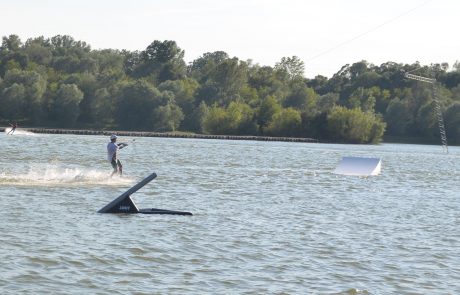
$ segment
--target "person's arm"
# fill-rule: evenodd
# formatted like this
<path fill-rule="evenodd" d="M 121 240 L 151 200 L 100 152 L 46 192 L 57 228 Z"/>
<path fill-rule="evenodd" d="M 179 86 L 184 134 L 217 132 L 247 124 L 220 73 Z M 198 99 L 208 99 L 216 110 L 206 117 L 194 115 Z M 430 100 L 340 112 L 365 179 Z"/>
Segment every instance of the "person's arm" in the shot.
<path fill-rule="evenodd" d="M 121 149 L 129 145 L 126 143 L 118 143 L 117 145 L 119 149 Z"/>

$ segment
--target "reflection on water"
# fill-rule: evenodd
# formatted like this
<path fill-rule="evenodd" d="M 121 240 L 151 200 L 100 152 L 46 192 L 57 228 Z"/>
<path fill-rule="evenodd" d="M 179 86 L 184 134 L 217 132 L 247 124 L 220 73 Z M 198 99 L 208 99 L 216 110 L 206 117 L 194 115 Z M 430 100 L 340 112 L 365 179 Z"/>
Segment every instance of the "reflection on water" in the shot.
<path fill-rule="evenodd" d="M 66 135 L 29 135 L 7 136 L 1 133 L 2 153 L 0 157 L 0 193 L 4 209 L 0 215 L 0 229 L 2 233 L 0 294 L 43 294 L 52 293 L 75 294 L 398 294 L 459 294 L 460 269 L 458 180 L 460 176 L 460 148 L 450 147 L 450 155 L 444 155 L 440 146 L 431 146 L 387 144 L 376 146 L 148 138 L 119 138 L 131 144 L 120 152 L 126 176 L 110 178 L 111 166 L 105 159 L 106 137 Z M 132 196 L 140 207 L 191 211 L 195 216 L 131 215 L 96 214 L 98 210 L 151 172 L 156 172 L 159 177 Z M 382 175 L 374 177 L 356 177 L 331 174 L 343 156 L 382 157 Z"/>

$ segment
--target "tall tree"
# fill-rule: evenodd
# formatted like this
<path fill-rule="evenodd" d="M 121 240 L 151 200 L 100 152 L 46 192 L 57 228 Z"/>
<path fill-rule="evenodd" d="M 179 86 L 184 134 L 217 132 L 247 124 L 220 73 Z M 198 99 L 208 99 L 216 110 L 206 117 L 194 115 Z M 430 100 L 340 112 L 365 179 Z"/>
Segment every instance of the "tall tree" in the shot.
<path fill-rule="evenodd" d="M 281 106 L 273 96 L 267 96 L 262 102 L 262 103 L 259 108 L 257 114 L 257 122 L 259 127 L 259 131 L 262 135 L 264 133 L 266 129 L 273 119 L 274 115 L 280 112 L 281 112 L 282 108 Z"/>
<path fill-rule="evenodd" d="M 152 76 L 158 84 L 168 80 L 175 80 L 183 78 L 186 72 L 186 66 L 183 58 L 185 52 L 177 46 L 175 41 L 166 40 L 162 42 L 155 39 L 140 55 L 141 61 L 135 72 L 136 76 L 139 77 Z"/>
<path fill-rule="evenodd" d="M 77 85 L 73 84 L 62 84 L 59 88 L 55 102 L 54 107 L 54 111 L 59 125 L 65 127 L 73 127 L 75 124 L 79 115 L 80 115 L 79 104 L 83 98 L 83 92 L 79 89 Z"/>
<path fill-rule="evenodd" d="M 24 107 L 26 100 L 26 94 L 25 87 L 21 84 L 14 83 L 10 86 L 5 88 L 0 94 L 0 106 L 1 104 L 0 113 L 0 117 L 6 118 L 10 120 L 16 120 L 24 118 Z"/>
<path fill-rule="evenodd" d="M 460 102 L 455 102 L 457 103 L 452 104 L 446 111 L 444 116 L 447 135 L 448 140 L 450 144 L 460 144 Z"/>
<path fill-rule="evenodd" d="M 210 73 L 221 63 L 230 58 L 227 53 L 223 51 L 217 51 L 215 52 L 211 52 L 205 53 L 200 57 L 193 61 L 189 67 L 188 70 L 192 77 L 201 83 L 205 83 L 208 78 Z"/>
<path fill-rule="evenodd" d="M 298 56 L 294 56 L 290 57 L 283 57 L 280 62 L 276 63 L 275 68 L 275 70 L 284 73 L 292 80 L 298 79 L 304 77 L 305 66 L 304 62 L 300 60 Z"/>
<path fill-rule="evenodd" d="M 208 105 L 212 105 L 216 103 L 220 106 L 228 106 L 231 101 L 242 99 L 241 98 L 240 94 L 246 85 L 247 81 L 247 63 L 239 61 L 237 58 L 231 58 L 223 61 L 210 71 L 205 82 L 201 86 L 201 87 L 197 93 L 197 102 L 205 101 Z"/>
<path fill-rule="evenodd" d="M 147 82 L 142 80 L 131 82 L 123 86 L 120 91 L 115 113 L 117 122 L 121 128 L 129 130 L 153 130 L 152 117 L 154 109 L 162 105 L 165 105 L 168 101 L 164 99 L 164 97 L 160 91 Z"/>
<path fill-rule="evenodd" d="M 2 40 L 2 44 L 1 49 L 2 51 L 15 52 L 19 51 L 19 50 L 22 45 L 22 43 L 19 37 L 19 36 L 12 34 L 14 35 L 10 35 L 7 37 L 3 37 Z"/>
<path fill-rule="evenodd" d="M 42 111 L 43 96 L 46 90 L 47 85 L 46 80 L 43 76 L 38 73 L 34 71 L 24 71 L 15 69 L 7 72 L 4 78 L 4 85 L 8 87 L 14 84 L 22 85 L 25 92 L 24 93 L 25 96 L 22 105 L 22 114 L 28 118 L 31 122 L 36 123 L 40 119 Z"/>
<path fill-rule="evenodd" d="M 176 131 L 184 117 L 183 113 L 180 107 L 172 103 L 169 103 L 163 106 L 160 106 L 153 110 L 153 130 L 158 131 L 166 132 L 171 131 Z"/>
<path fill-rule="evenodd" d="M 285 107 L 291 107 L 305 112 L 314 113 L 316 104 L 318 99 L 318 96 L 312 88 L 308 88 L 305 83 L 294 83 L 291 88 L 291 93 L 287 97 L 284 103 Z"/>
<path fill-rule="evenodd" d="M 381 118 L 370 112 L 362 112 L 359 108 L 349 109 L 339 106 L 335 106 L 328 115 L 327 122 L 330 139 L 349 143 L 378 143 L 382 138 L 386 125 Z"/>
<path fill-rule="evenodd" d="M 387 128 L 388 134 L 398 136 L 407 135 L 408 130 L 413 123 L 414 119 L 408 107 L 406 102 L 402 101 L 398 98 L 394 98 L 389 104 L 385 115 L 385 119 L 388 125 Z"/>
<path fill-rule="evenodd" d="M 289 137 L 294 136 L 298 136 L 300 131 L 301 123 L 301 114 L 299 111 L 292 108 L 286 108 L 275 114 L 272 119 L 266 130 L 266 133 L 273 136 L 285 136 Z"/>

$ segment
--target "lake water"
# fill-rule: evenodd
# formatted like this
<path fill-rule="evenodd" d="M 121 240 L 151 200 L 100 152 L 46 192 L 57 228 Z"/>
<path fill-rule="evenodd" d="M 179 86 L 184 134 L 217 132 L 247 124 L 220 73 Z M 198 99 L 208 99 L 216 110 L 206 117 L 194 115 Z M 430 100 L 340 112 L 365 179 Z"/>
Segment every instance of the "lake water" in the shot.
<path fill-rule="evenodd" d="M 126 176 L 110 178 L 111 166 L 106 160 L 107 137 L 98 136 L 17 134 L 12 136 L 0 135 L 2 150 L 0 158 L 0 192 L 2 203 L 0 218 L 0 294 L 460 294 L 460 147 L 451 147 L 447 156 L 440 146 L 405 145 L 400 144 L 356 145 L 156 138 L 120 138 L 118 142 L 126 142 L 130 145 L 120 152 Z M 100 214 L 95 212 L 153 171 L 159 176 L 132 196 L 139 207 L 191 211 L 194 216 Z M 331 174 L 343 156 L 381 157 L 382 175 L 365 178 Z"/>

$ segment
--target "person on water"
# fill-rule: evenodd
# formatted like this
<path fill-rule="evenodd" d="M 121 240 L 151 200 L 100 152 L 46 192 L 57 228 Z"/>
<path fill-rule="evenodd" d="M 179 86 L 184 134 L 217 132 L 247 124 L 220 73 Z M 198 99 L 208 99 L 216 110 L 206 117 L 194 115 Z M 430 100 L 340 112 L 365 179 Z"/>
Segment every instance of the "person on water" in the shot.
<path fill-rule="evenodd" d="M 15 123 L 9 123 L 12 128 L 11 129 L 7 134 L 8 136 L 11 132 L 11 135 L 13 135 L 18 125 L 17 126 L 17 122 L 13 122 Z"/>
<path fill-rule="evenodd" d="M 127 144 L 125 143 L 116 143 L 117 139 L 117 135 L 113 134 L 110 137 L 110 141 L 107 146 L 108 160 L 111 164 L 114 170 L 113 171 L 111 175 L 111 177 L 116 173 L 117 173 L 121 176 L 123 172 L 123 167 L 119 159 L 118 158 L 118 150 L 123 148 L 127 146 Z"/>

